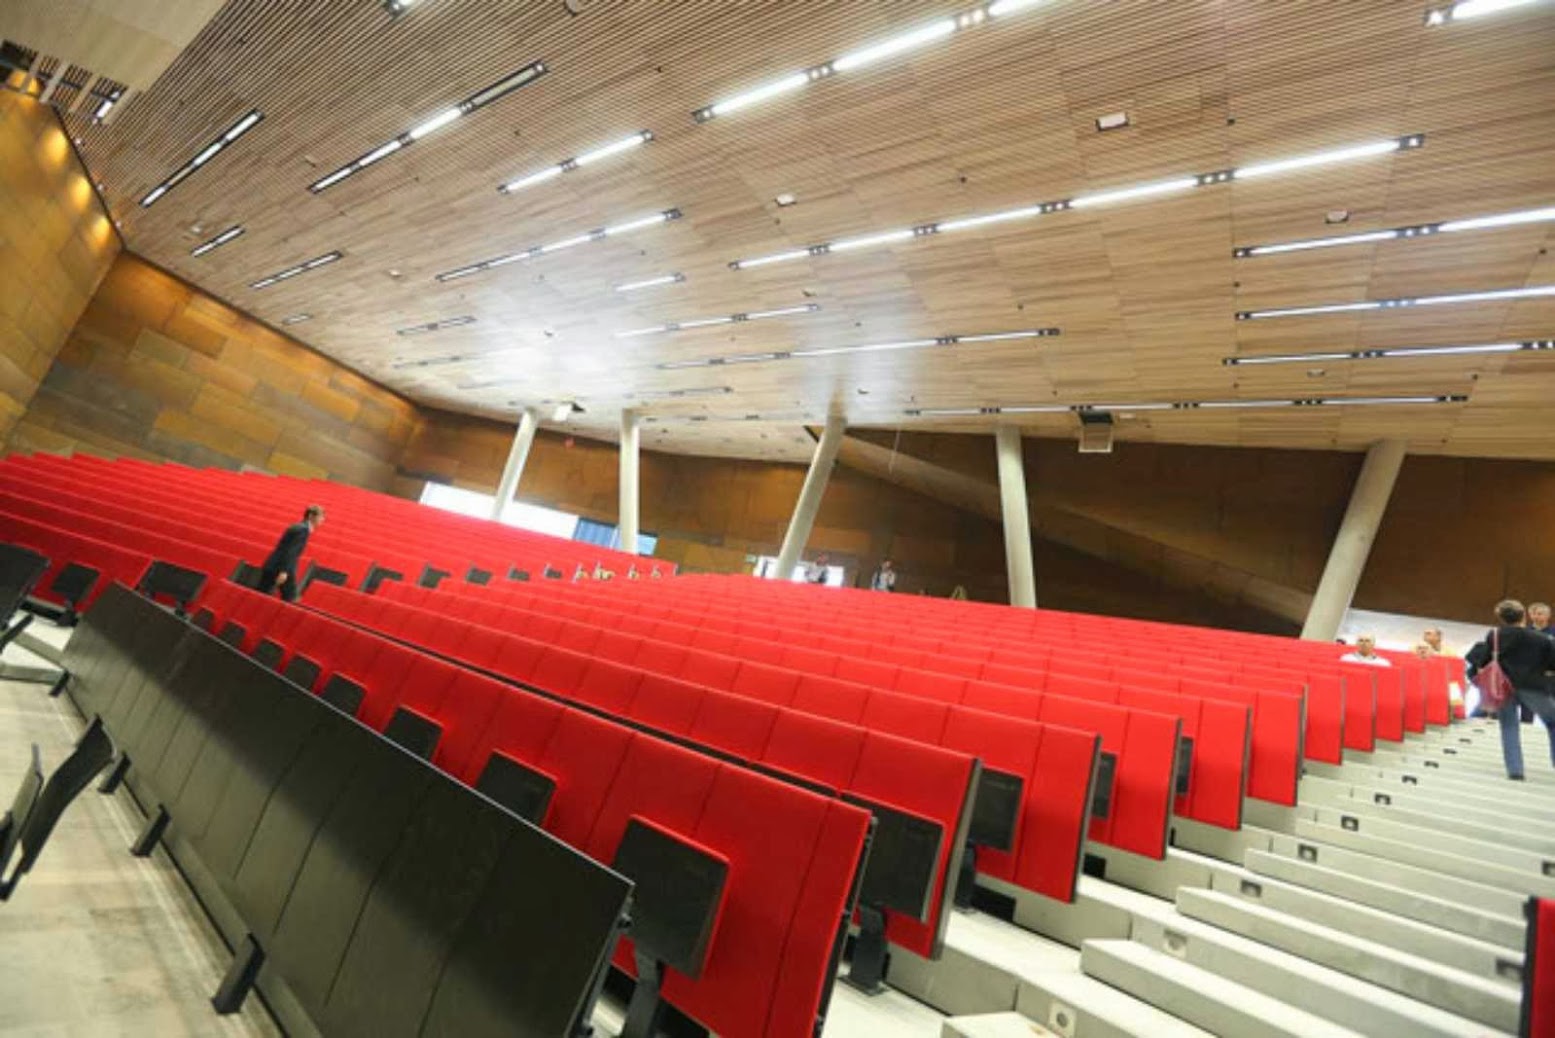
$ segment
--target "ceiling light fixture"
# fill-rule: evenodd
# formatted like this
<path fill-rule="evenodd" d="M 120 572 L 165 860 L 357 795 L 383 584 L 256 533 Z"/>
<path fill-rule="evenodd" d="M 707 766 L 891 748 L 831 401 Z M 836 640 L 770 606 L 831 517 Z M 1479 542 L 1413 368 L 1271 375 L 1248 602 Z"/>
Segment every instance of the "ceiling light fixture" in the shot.
<path fill-rule="evenodd" d="M 1241 366 L 1331 361 L 1464 355 L 1498 354 L 1555 349 L 1555 340 L 1527 340 L 1518 342 L 1510 342 L 1386 348 L 1370 348 L 1348 351 L 1238 356 L 1223 358 L 1222 363 L 1229 366 Z"/>
<path fill-rule="evenodd" d="M 661 362 L 656 366 L 661 369 L 672 370 L 769 361 L 877 352 L 887 352 L 980 343 L 1054 337 L 1060 334 L 1059 328 L 1042 328 L 1007 332 L 966 335 L 954 335 L 866 344 L 801 348 L 790 351 L 756 353 L 678 361 Z"/>
<path fill-rule="evenodd" d="M 427 136 L 462 117 L 503 97 L 537 80 L 548 71 L 544 63 L 536 61 L 450 107 L 443 109 L 412 128 L 310 184 L 309 190 L 317 194 Z"/>
<path fill-rule="evenodd" d="M 1211 171 L 1100 191 L 985 214 L 937 221 L 835 241 L 818 243 L 765 256 L 736 260 L 729 264 L 731 269 L 744 270 L 811 257 L 970 229 L 1070 210 L 1105 206 L 1171 194 L 1205 186 L 1224 184 L 1248 177 L 1266 176 L 1346 162 L 1402 150 L 1412 150 L 1423 146 L 1424 135 L 1415 134 L 1236 168 Z"/>
<path fill-rule="evenodd" d="M 513 194 L 551 179 L 562 174 L 635 148 L 653 139 L 651 131 L 643 130 L 622 139 L 567 159 L 501 185 L 497 189 L 500 193 Z"/>
<path fill-rule="evenodd" d="M 470 325 L 476 322 L 476 317 L 469 315 L 444 319 L 414 326 L 397 329 L 396 334 L 402 336 L 414 336 L 442 330 Z"/>
<path fill-rule="evenodd" d="M 249 284 L 252 289 L 262 289 L 312 270 L 322 267 L 335 262 L 342 258 L 344 254 L 339 251 L 332 251 Z"/>
<path fill-rule="evenodd" d="M 675 283 L 681 283 L 685 281 L 685 276 L 678 272 L 637 281 L 618 284 L 613 287 L 616 292 L 628 292 Z"/>
<path fill-rule="evenodd" d="M 1304 239 L 1281 243 L 1235 248 L 1232 253 L 1237 259 L 1290 252 L 1398 239 L 1413 239 L 1441 234 L 1493 229 L 1539 222 L 1555 221 L 1555 206 L 1536 209 L 1523 210 L 1464 219 L 1402 226 L 1389 229 L 1313 239 Z"/>
<path fill-rule="evenodd" d="M 747 90 L 714 102 L 695 111 L 692 117 L 698 122 L 705 122 L 799 90 L 811 83 L 839 73 L 855 72 L 916 51 L 952 35 L 958 31 L 979 25 L 991 18 L 1005 17 L 1036 6 L 1046 0 L 998 0 L 957 15 L 935 19 L 806 69 L 776 77 Z"/>
<path fill-rule="evenodd" d="M 1150 411 L 1190 411 L 1204 409 L 1250 409 L 1296 407 L 1341 406 L 1429 405 L 1465 403 L 1468 399 L 1467 394 L 1438 394 L 1432 395 L 1350 397 L 1316 397 L 1285 399 L 1243 399 L 1115 404 L 1089 404 L 999 405 L 974 407 L 918 408 L 906 409 L 903 413 L 910 417 L 964 417 L 998 415 L 1049 413 L 1108 413 Z"/>
<path fill-rule="evenodd" d="M 555 253 L 584 243 L 622 235 L 677 219 L 682 215 L 679 209 L 671 208 L 648 216 L 594 230 L 544 245 L 535 246 L 523 251 L 501 255 L 459 268 L 437 274 L 435 279 L 441 282 L 448 282 L 517 262 Z"/>
<path fill-rule="evenodd" d="M 1555 285 L 1414 297 L 1406 297 L 1371 301 L 1237 312 L 1236 320 L 1248 320 L 1345 312 L 1404 308 L 1418 306 L 1444 305 L 1555 296 Z"/>
<path fill-rule="evenodd" d="M 302 323 L 312 319 L 312 315 L 307 313 L 297 313 L 282 318 L 280 324 L 284 326 L 290 326 Z"/>
<path fill-rule="evenodd" d="M 150 207 L 176 186 L 255 126 L 264 117 L 257 109 L 250 111 L 145 195 L 138 203 L 143 207 Z"/>
<path fill-rule="evenodd" d="M 794 307 L 762 311 L 758 311 L 682 321 L 624 331 L 615 333 L 616 338 L 626 338 L 665 333 L 733 323 L 738 323 L 817 312 L 821 309 L 820 305 L 812 303 Z"/>
<path fill-rule="evenodd" d="M 191 255 L 197 257 L 202 256 L 231 241 L 245 233 L 245 228 L 240 225 L 235 225 L 222 232 L 191 250 Z"/>
<path fill-rule="evenodd" d="M 1432 10 L 1427 13 L 1425 20 L 1428 26 L 1440 26 L 1452 22 L 1467 20 L 1532 5 L 1540 0 L 1462 0 L 1449 6 Z"/>

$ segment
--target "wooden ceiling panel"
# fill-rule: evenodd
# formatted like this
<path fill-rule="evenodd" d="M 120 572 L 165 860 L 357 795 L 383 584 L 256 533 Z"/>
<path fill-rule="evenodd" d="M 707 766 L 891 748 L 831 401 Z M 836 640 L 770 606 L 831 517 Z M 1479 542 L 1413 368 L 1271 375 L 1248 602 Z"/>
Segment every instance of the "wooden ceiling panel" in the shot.
<path fill-rule="evenodd" d="M 576 399 L 586 406 L 565 428 L 611 438 L 623 405 L 662 415 L 648 441 L 668 449 L 793 460 L 811 449 L 799 424 L 841 407 L 856 425 L 991 430 L 994 419 L 908 418 L 906 408 L 1363 394 L 1468 393 L 1467 405 L 1147 412 L 1119 422 L 1118 439 L 1359 449 L 1378 434 L 1413 436 L 1418 450 L 1548 457 L 1555 449 L 1555 427 L 1525 420 L 1549 376 L 1543 358 L 1486 356 L 1228 368 L 1226 355 L 1469 342 L 1555 336 L 1555 301 L 1500 302 L 1236 322 L 1236 311 L 1555 283 L 1551 223 L 1236 260 L 1231 249 L 1555 205 L 1555 3 L 1444 28 L 1425 27 L 1423 0 L 1062 0 L 969 28 L 913 52 L 699 124 L 693 110 L 969 7 L 932 0 L 661 5 L 595 0 L 573 18 L 561 5 L 425 0 L 396 20 L 375 0 L 312 4 L 230 0 L 192 46 L 110 126 L 80 128 L 85 157 L 104 185 L 131 247 L 272 324 L 294 312 L 314 315 L 288 331 L 377 380 L 434 405 L 509 418 L 524 403 Z M 1425 134 L 1421 149 L 736 271 L 729 263 L 823 243 L 1411 134 Z M 316 196 L 308 184 L 534 59 L 551 70 L 537 81 Z M 664 362 L 1038 327 L 1060 327 L 1059 338 L 665 371 Z M 436 273 L 673 207 L 683 218 L 442 284 Z M 266 113 L 262 124 L 148 211 L 139 197 L 254 106 Z M 506 197 L 496 186 L 646 128 L 654 141 Z M 817 313 L 624 338 L 630 329 L 812 303 Z M 251 281 L 335 248 L 344 260 L 260 291 Z M 1074 436 L 1074 416 L 1021 416 L 1034 434 Z M 475 324 L 412 337 L 396 329 L 467 314 Z M 239 222 L 246 235 L 196 260 L 192 247 Z M 614 285 L 675 272 L 685 282 L 623 294 Z M 677 399 L 665 391 L 727 384 L 734 393 Z M 1099 133 L 1096 118 L 1126 111 L 1128 127 Z"/>

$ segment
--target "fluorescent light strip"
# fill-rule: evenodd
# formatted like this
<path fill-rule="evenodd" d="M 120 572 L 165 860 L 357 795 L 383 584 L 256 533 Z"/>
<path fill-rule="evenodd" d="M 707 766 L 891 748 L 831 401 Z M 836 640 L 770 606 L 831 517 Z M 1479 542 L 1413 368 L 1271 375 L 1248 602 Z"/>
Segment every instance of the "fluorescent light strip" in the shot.
<path fill-rule="evenodd" d="M 643 130 L 630 136 L 581 154 L 498 186 L 499 193 L 512 194 L 551 179 L 562 174 L 635 148 L 653 139 L 651 131 Z"/>
<path fill-rule="evenodd" d="M 672 370 L 769 361 L 877 352 L 887 352 L 956 345 L 1053 337 L 1060 334 L 1059 328 L 1043 328 L 1008 332 L 967 335 L 955 335 L 867 344 L 805 348 L 790 351 L 747 354 L 679 361 L 663 362 L 657 365 L 660 369 Z"/>
<path fill-rule="evenodd" d="M 311 184 L 308 190 L 317 194 L 467 115 L 538 79 L 549 71 L 543 62 L 533 62 L 514 73 L 459 102 L 434 114 L 410 129 Z"/>
<path fill-rule="evenodd" d="M 1110 189 L 989 213 L 932 222 L 828 242 L 818 242 L 805 247 L 728 263 L 731 269 L 744 270 L 816 256 L 859 249 L 1031 218 L 1072 209 L 1091 208 L 1147 199 L 1246 178 L 1269 175 L 1358 160 L 1362 158 L 1422 147 L 1425 137 L 1415 134 L 1231 169 L 1218 170 Z"/>
<path fill-rule="evenodd" d="M 240 225 L 235 225 L 222 232 L 191 250 L 191 255 L 197 257 L 202 256 L 231 241 L 245 233 L 245 228 Z"/>
<path fill-rule="evenodd" d="M 250 111 L 145 195 L 139 203 L 142 207 L 149 208 L 196 170 L 203 166 L 255 126 L 264 117 L 258 109 Z M 114 98 L 105 102 L 95 117 L 100 120 L 118 99 Z"/>
<path fill-rule="evenodd" d="M 1492 229 L 1541 222 L 1555 221 L 1555 207 L 1538 208 L 1449 221 L 1410 225 L 1375 231 L 1312 239 L 1304 239 L 1281 243 L 1235 248 L 1232 253 L 1237 259 L 1290 252 L 1398 239 L 1412 239 L 1440 234 Z"/>
<path fill-rule="evenodd" d="M 628 292 L 675 283 L 681 283 L 685 281 L 685 276 L 679 272 L 642 280 L 614 285 L 614 292 Z"/>
<path fill-rule="evenodd" d="M 475 316 L 465 315 L 432 322 L 420 325 L 397 329 L 396 334 L 402 336 L 412 336 L 474 324 L 476 320 Z"/>
<path fill-rule="evenodd" d="M 764 311 L 735 314 L 676 322 L 614 333 L 617 338 L 630 338 L 733 323 L 738 323 L 817 312 L 822 308 L 814 303 L 800 306 Z"/>
<path fill-rule="evenodd" d="M 335 262 L 342 258 L 344 254 L 338 251 L 333 251 L 268 276 L 250 284 L 252 289 L 262 289 L 309 271 Z"/>
<path fill-rule="evenodd" d="M 949 37 L 959 31 L 979 25 L 990 18 L 1006 17 L 1034 7 L 1046 0 L 998 0 L 992 3 L 980 5 L 959 15 L 937 18 L 806 69 L 770 79 L 750 89 L 714 102 L 694 112 L 692 117 L 698 122 L 704 122 L 754 106 L 770 99 L 798 91 L 810 83 L 836 74 L 859 71 L 917 51 Z"/>
<path fill-rule="evenodd" d="M 1339 361 L 1438 356 L 1496 354 L 1555 349 L 1555 340 L 1529 340 L 1516 342 L 1385 348 L 1369 348 L 1352 351 L 1240 356 L 1223 358 L 1222 363 L 1229 366 L 1238 366 Z"/>
<path fill-rule="evenodd" d="M 553 253 L 588 242 L 601 240 L 677 219 L 682 215 L 679 209 L 671 208 L 652 215 L 620 224 L 601 228 L 545 245 L 535 246 L 523 251 L 505 254 L 438 274 L 435 279 L 441 282 L 448 282 L 517 262 Z"/>
<path fill-rule="evenodd" d="M 1032 405 L 928 408 L 907 409 L 903 413 L 910 417 L 974 417 L 999 415 L 1051 413 L 1105 413 L 1152 411 L 1190 411 L 1202 409 L 1255 409 L 1295 407 L 1415 405 L 1457 404 L 1468 401 L 1467 394 L 1439 394 L 1431 395 L 1273 399 L 1240 399 L 1197 401 L 1121 403 L 1116 404 Z"/>
<path fill-rule="evenodd" d="M 1460 0 L 1460 2 L 1428 12 L 1425 23 L 1430 26 L 1440 26 L 1452 22 L 1468 20 L 1528 6 L 1540 0 Z"/>
<path fill-rule="evenodd" d="M 1416 297 L 1409 297 L 1349 303 L 1237 312 L 1236 320 L 1247 320 L 1344 312 L 1404 308 L 1408 307 L 1496 301 L 1555 296 L 1555 285 Z"/>

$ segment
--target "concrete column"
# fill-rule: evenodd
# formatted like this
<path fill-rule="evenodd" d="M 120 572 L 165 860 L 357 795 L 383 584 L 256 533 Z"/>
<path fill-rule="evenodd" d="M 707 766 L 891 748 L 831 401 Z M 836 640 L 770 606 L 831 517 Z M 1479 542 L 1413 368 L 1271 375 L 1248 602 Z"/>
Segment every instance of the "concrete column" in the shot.
<path fill-rule="evenodd" d="M 1333 641 L 1351 603 L 1405 455 L 1405 444 L 1403 440 L 1391 439 L 1377 442 L 1369 449 L 1351 496 L 1301 633 L 1303 640 Z"/>
<path fill-rule="evenodd" d="M 1002 516 L 1011 604 L 1018 607 L 1035 608 L 1036 604 L 1033 558 L 1026 482 L 1020 430 L 1016 427 L 1000 425 L 996 430 L 996 444 Z"/>
<path fill-rule="evenodd" d="M 775 579 L 789 580 L 799 561 L 809 537 L 843 437 L 846 422 L 842 415 L 832 414 L 828 418 L 816 448 L 790 523 L 781 546 Z"/>
<path fill-rule="evenodd" d="M 499 520 L 513 497 L 519 482 L 536 433 L 539 413 L 533 408 L 525 408 L 500 479 L 491 514 L 492 520 Z"/>
<path fill-rule="evenodd" d="M 631 410 L 623 410 L 621 415 L 619 451 L 619 498 L 618 517 L 620 550 L 637 555 L 639 527 L 640 483 L 639 459 L 640 455 L 639 416 Z"/>

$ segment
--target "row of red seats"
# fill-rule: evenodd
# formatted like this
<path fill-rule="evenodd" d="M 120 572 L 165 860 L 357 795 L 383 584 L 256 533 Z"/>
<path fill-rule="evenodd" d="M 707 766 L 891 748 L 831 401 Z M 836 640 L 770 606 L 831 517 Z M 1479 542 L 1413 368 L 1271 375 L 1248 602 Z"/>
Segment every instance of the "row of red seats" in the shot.
<path fill-rule="evenodd" d="M 282 650 L 271 661 L 282 672 L 300 673 L 294 662 L 306 659 L 315 692 L 339 675 L 364 690 L 359 720 L 382 731 L 397 711 L 411 711 L 442 729 L 433 763 L 472 786 L 497 754 L 552 777 L 556 787 L 542 826 L 569 844 L 608 864 L 631 817 L 657 825 L 729 862 L 724 900 L 702 974 L 696 979 L 671 971 L 664 988 L 665 999 L 719 1034 L 787 1036 L 810 1034 L 832 980 L 833 950 L 870 825 L 866 810 L 559 703 L 322 616 L 223 582 L 207 597 L 200 619 L 217 630 L 236 624 L 238 648 L 253 653 L 263 642 Z M 617 953 L 616 965 L 632 971 L 630 943 Z"/>
<path fill-rule="evenodd" d="M 522 590 L 503 596 L 505 602 L 527 602 L 529 607 L 496 605 L 477 591 L 466 595 L 407 586 L 383 587 L 379 593 L 385 598 L 512 630 L 547 630 L 557 616 L 597 629 L 633 635 L 746 662 L 743 669 L 759 673 L 769 665 L 943 703 L 964 704 L 1013 716 L 1095 727 L 1104 733 L 1103 749 L 1119 755 L 1117 815 L 1092 820 L 1092 837 L 1140 853 L 1159 855 L 1169 812 L 1233 830 L 1240 826 L 1244 792 L 1248 791 L 1250 736 L 1249 705 L 1234 702 L 1241 690 L 1227 688 L 1221 698 L 1104 684 L 991 665 L 967 679 L 940 668 L 947 660 L 915 656 L 916 668 L 838 652 L 835 645 L 799 645 L 759 621 L 740 622 L 745 635 L 651 619 L 640 611 L 617 613 L 613 609 L 585 607 L 572 596 Z M 1300 697 L 1286 696 L 1263 712 L 1263 755 L 1252 757 L 1267 770 L 1285 769 L 1286 781 L 1275 789 L 1281 803 L 1294 803 L 1301 728 Z M 1186 786 L 1159 769 L 1170 761 L 1144 731 L 1150 720 L 1120 721 L 1128 712 L 1177 718 L 1182 736 L 1192 740 Z M 864 701 L 863 687 L 846 694 L 834 690 L 830 701 L 803 707 L 854 721 L 851 704 Z M 923 705 L 892 703 L 892 724 L 905 725 L 919 717 L 932 733 L 933 711 Z M 1092 708 L 1080 719 L 1062 701 L 1076 699 L 1112 704 L 1125 712 L 1099 716 Z M 844 642 L 843 648 L 864 651 L 857 643 Z"/>
<path fill-rule="evenodd" d="M 68 604 L 49 586 L 70 563 L 96 570 L 98 577 L 84 595 L 74 603 L 78 611 L 84 611 L 110 583 L 117 581 L 132 587 L 137 586 L 152 562 L 150 555 L 66 530 L 49 523 L 39 522 L 0 508 L 0 524 L 5 542 L 29 548 L 48 558 L 51 563 L 32 593 L 35 597 L 58 606 Z"/>

